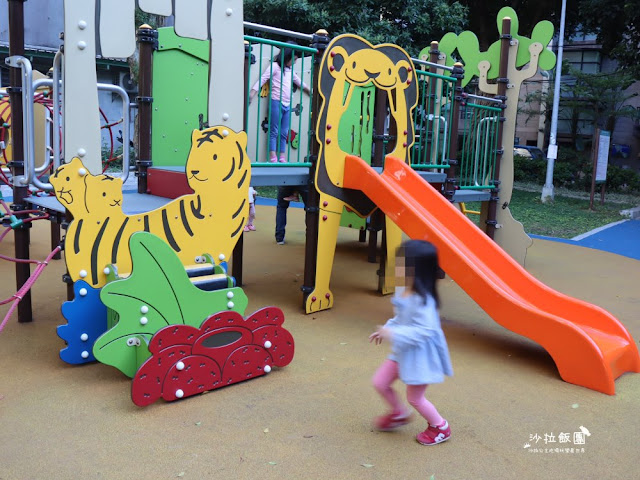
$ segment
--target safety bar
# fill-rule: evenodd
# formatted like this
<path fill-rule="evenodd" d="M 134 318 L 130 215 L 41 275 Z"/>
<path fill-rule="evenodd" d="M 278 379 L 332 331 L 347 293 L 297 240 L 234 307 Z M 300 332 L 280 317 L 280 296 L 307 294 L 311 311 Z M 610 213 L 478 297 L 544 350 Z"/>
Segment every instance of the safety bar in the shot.
<path fill-rule="evenodd" d="M 411 58 L 411 59 L 414 63 L 431 67 L 436 67 L 434 68 L 450 71 L 452 72 L 454 69 L 454 67 L 423 60 L 415 58 Z"/>
<path fill-rule="evenodd" d="M 34 113 L 34 104 L 33 99 L 34 91 L 43 86 L 51 88 L 53 92 L 54 106 L 54 168 L 59 167 L 60 163 L 59 149 L 60 145 L 60 134 L 59 127 L 60 123 L 59 106 L 58 102 L 60 87 L 59 76 L 56 72 L 54 59 L 54 79 L 39 79 L 34 82 L 32 78 L 32 69 L 29 60 L 20 56 L 10 56 L 5 61 L 8 65 L 15 68 L 21 68 L 22 77 L 23 127 L 23 142 L 25 149 L 24 174 L 14 178 L 14 185 L 25 186 L 33 185 L 41 190 L 53 190 L 51 183 L 42 182 L 35 174 L 47 170 L 52 160 L 47 158 L 43 167 L 36 169 L 35 164 Z M 129 127 L 129 97 L 126 91 L 119 86 L 107 84 L 97 84 L 98 90 L 114 93 L 121 97 L 123 108 L 122 116 L 123 120 L 123 133 L 122 174 L 117 176 L 123 179 L 123 184 L 128 179 L 130 158 L 129 151 L 130 136 Z M 57 53 L 58 67 L 61 65 Z"/>
<path fill-rule="evenodd" d="M 312 34 L 306 34 L 298 32 L 268 26 L 245 21 L 243 23 L 245 28 L 248 28 L 254 30 L 286 36 L 312 41 L 314 37 Z"/>
<path fill-rule="evenodd" d="M 461 95 L 463 99 L 469 98 L 473 99 L 478 100 L 500 104 L 502 103 L 502 100 L 490 97 L 481 96 L 467 93 L 462 93 L 462 95 Z"/>
<path fill-rule="evenodd" d="M 5 62 L 8 66 L 21 69 L 22 98 L 23 110 L 23 127 L 24 163 L 24 174 L 13 178 L 14 185 L 21 186 L 29 186 L 34 175 L 33 169 L 34 161 L 34 151 L 35 147 L 33 134 L 29 135 L 33 130 L 33 98 L 32 69 L 31 64 L 28 59 L 22 56 L 15 55 L 6 58 Z"/>

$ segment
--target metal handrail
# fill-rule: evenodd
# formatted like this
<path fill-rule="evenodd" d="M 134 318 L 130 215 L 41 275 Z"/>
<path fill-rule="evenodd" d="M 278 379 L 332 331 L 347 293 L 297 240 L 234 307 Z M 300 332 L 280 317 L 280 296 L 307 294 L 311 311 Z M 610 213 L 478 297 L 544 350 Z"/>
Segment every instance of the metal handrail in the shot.
<path fill-rule="evenodd" d="M 13 184 L 19 186 L 29 186 L 34 175 L 32 168 L 34 161 L 34 151 L 35 147 L 33 134 L 29 135 L 32 131 L 33 119 L 33 98 L 32 69 L 31 64 L 28 59 L 22 56 L 15 55 L 6 58 L 5 62 L 8 66 L 21 69 L 22 102 L 23 108 L 23 129 L 24 161 L 24 174 L 13 178 Z"/>
<path fill-rule="evenodd" d="M 452 72 L 454 69 L 454 67 L 423 60 L 411 57 L 413 58 L 410 59 L 414 62 L 412 63 L 423 65 Z"/>
<path fill-rule="evenodd" d="M 12 67 L 21 69 L 22 79 L 23 127 L 23 143 L 25 147 L 24 174 L 13 178 L 14 185 L 23 186 L 28 186 L 32 184 L 36 187 L 43 190 L 52 190 L 53 186 L 49 183 L 43 182 L 34 174 L 46 170 L 52 162 L 50 158 L 46 159 L 43 167 L 36 169 L 35 164 L 34 115 L 34 107 L 33 96 L 36 89 L 46 85 L 55 90 L 54 97 L 57 101 L 58 89 L 54 89 L 57 83 L 59 89 L 59 82 L 54 68 L 54 79 L 39 79 L 34 82 L 32 78 L 32 68 L 29 60 L 21 56 L 12 56 L 5 60 L 6 64 Z M 118 86 L 107 84 L 97 84 L 97 89 L 117 94 L 121 97 L 123 106 L 123 152 L 122 156 L 123 170 L 121 175 L 116 175 L 126 182 L 129 175 L 129 145 L 130 141 L 129 124 L 129 97 L 126 91 Z M 59 166 L 60 159 L 59 154 L 59 130 L 54 132 L 54 167 Z M 54 118 L 58 106 L 54 99 Z M 57 159 L 58 165 L 56 165 L 56 152 L 58 152 Z M 56 120 L 54 120 L 54 128 L 56 128 Z"/>
<path fill-rule="evenodd" d="M 123 138 L 122 169 L 122 175 L 111 175 L 113 176 L 122 178 L 123 184 L 128 178 L 130 169 L 129 168 L 130 159 L 129 148 L 130 141 L 129 108 L 130 99 L 126 91 L 122 87 L 109 84 L 98 84 L 97 85 L 98 90 L 108 91 L 109 92 L 114 93 L 120 96 L 122 100 L 122 107 Z"/>
<path fill-rule="evenodd" d="M 287 36 L 311 41 L 315 37 L 311 34 L 306 34 L 298 32 L 268 26 L 245 21 L 243 23 L 245 28 L 247 28 L 259 31 Z"/>

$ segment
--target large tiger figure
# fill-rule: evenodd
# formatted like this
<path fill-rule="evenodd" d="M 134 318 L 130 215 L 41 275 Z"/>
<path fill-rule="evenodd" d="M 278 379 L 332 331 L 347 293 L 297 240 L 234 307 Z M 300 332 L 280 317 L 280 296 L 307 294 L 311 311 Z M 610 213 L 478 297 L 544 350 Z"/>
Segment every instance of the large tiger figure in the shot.
<path fill-rule="evenodd" d="M 247 137 L 245 132 L 236 133 L 225 127 L 211 127 L 202 131 L 193 131 L 191 148 L 186 165 L 186 173 L 189 185 L 194 192 L 171 201 L 161 208 L 140 214 L 127 215 L 122 212 L 122 179 L 101 175 L 91 175 L 78 157 L 57 169 L 50 179 L 57 198 L 75 218 L 70 224 L 65 239 L 65 260 L 72 280 L 84 279 L 96 289 L 106 284 L 105 266 L 116 263 L 120 274 L 132 271 L 128 243 L 129 237 L 136 231 L 146 231 L 157 235 L 170 245 L 184 264 L 192 264 L 197 256 L 209 252 L 218 262 L 229 258 L 246 222 L 249 207 L 247 193 L 250 181 L 250 161 L 246 153 Z"/>
<path fill-rule="evenodd" d="M 390 44 L 374 45 L 355 35 L 345 34 L 334 38 L 328 45 L 320 66 L 319 77 L 319 90 L 322 100 L 316 132 L 320 146 L 314 184 L 320 193 L 320 216 L 314 289 L 306 297 L 305 305 L 307 314 L 333 307 L 333 294 L 329 287 L 341 214 L 345 206 L 364 217 L 372 213 L 377 206 L 360 190 L 344 188 L 344 172 L 346 152 L 342 149 L 339 137 L 340 123 L 349 106 L 355 87 L 375 86 L 379 93 L 387 97 L 390 118 L 395 124 L 397 133 L 395 143 L 386 147 L 392 150 L 386 154 L 408 162 L 410 149 L 414 139 L 412 112 L 417 103 L 417 83 L 415 79 L 415 69 L 409 55 L 399 47 Z M 395 250 L 400 245 L 402 231 L 386 216 L 386 240 L 387 254 L 381 284 L 382 293 L 391 293 L 394 289 L 394 268 Z"/>

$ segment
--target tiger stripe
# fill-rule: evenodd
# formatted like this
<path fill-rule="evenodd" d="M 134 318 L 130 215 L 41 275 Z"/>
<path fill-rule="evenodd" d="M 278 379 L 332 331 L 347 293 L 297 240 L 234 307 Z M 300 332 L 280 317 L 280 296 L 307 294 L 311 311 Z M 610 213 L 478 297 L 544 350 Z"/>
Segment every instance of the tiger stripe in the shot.
<path fill-rule="evenodd" d="M 91 251 L 91 272 L 92 284 L 95 285 L 98 283 L 98 272 L 97 274 L 98 266 L 98 252 L 102 238 L 109 222 L 109 216 L 105 220 L 96 237 Z"/>
<path fill-rule="evenodd" d="M 179 203 L 180 212 L 181 220 L 186 232 L 193 238 L 194 234 L 189 224 L 188 219 L 186 215 L 184 204 L 184 199 L 181 199 Z"/>
<path fill-rule="evenodd" d="M 113 246 L 112 251 L 111 261 L 114 265 L 117 261 L 117 254 L 122 235 L 129 220 L 129 217 L 126 217 L 115 237 Z"/>
<path fill-rule="evenodd" d="M 83 223 L 83 219 L 79 219 L 78 223 L 74 238 L 74 253 L 77 255 L 80 251 L 80 239 L 81 231 Z"/>
<path fill-rule="evenodd" d="M 170 245 L 176 252 L 180 252 L 181 250 L 179 246 L 176 242 L 171 230 L 169 223 L 166 209 L 162 209 L 162 222 L 165 235 L 167 240 Z"/>

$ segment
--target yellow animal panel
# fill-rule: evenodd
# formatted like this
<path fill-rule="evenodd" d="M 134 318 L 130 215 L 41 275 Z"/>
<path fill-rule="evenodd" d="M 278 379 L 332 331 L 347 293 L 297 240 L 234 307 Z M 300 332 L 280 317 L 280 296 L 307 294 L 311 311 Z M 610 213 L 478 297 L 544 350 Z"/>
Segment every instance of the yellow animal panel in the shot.
<path fill-rule="evenodd" d="M 250 161 L 246 153 L 246 136 L 244 132 L 237 133 L 225 127 L 212 127 L 205 130 L 193 132 L 191 149 L 186 166 L 188 182 L 194 193 L 177 198 L 161 208 L 137 215 L 125 215 L 122 211 L 121 181 L 105 175 L 93 175 L 87 172 L 79 159 L 75 158 L 68 164 L 61 166 L 51 178 L 57 198 L 74 216 L 65 238 L 65 257 L 68 271 L 73 280 L 83 279 L 95 288 L 103 286 L 106 281 L 105 267 L 112 262 L 122 275 L 131 271 L 131 260 L 127 241 L 134 232 L 146 231 L 157 235 L 169 244 L 184 264 L 192 264 L 197 256 L 208 253 L 221 263 L 229 258 L 246 222 L 249 207 L 246 192 L 250 182 Z"/>

